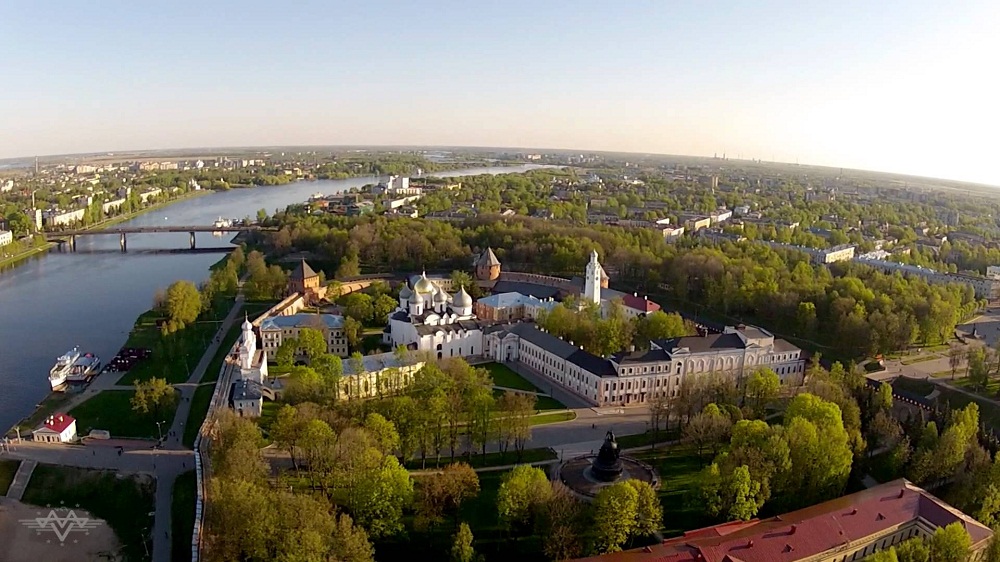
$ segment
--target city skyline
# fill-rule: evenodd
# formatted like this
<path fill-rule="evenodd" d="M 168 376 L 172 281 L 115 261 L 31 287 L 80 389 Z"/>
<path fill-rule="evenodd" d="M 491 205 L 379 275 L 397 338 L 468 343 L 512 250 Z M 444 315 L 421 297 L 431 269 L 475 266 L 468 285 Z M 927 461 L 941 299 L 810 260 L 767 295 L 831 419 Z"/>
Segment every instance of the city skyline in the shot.
<path fill-rule="evenodd" d="M 751 6 L 636 3 L 617 9 L 590 2 L 537 6 L 516 1 L 479 8 L 449 1 L 420 6 L 389 2 L 355 5 L 303 4 L 278 13 L 264 2 L 196 4 L 182 1 L 154 10 L 119 2 L 92 7 L 14 2 L 0 26 L 11 50 L 0 114 L 6 133 L 0 140 L 0 157 L 224 146 L 319 146 L 328 145 L 487 146 L 713 156 L 873 170 L 1000 185 L 985 131 L 1000 127 L 1000 115 L 989 98 L 996 81 L 988 72 L 990 55 L 1000 51 L 1000 39 L 988 33 L 1000 19 L 1000 7 L 983 1 L 945 7 L 929 2 L 804 6 L 774 1 Z"/>

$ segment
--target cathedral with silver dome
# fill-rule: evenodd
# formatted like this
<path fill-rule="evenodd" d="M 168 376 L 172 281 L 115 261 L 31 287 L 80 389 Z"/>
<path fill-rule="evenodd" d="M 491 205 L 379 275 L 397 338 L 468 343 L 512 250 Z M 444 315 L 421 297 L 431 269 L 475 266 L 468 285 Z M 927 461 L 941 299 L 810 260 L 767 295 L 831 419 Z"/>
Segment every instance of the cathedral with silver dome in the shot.
<path fill-rule="evenodd" d="M 394 347 L 402 345 L 414 350 L 429 352 L 439 359 L 477 355 L 482 354 L 483 336 L 483 325 L 473 312 L 473 299 L 463 287 L 451 294 L 446 290 L 450 285 L 450 279 L 430 279 L 424 273 L 414 277 L 399 292 L 399 306 L 389 319 L 389 325 L 384 339 Z"/>

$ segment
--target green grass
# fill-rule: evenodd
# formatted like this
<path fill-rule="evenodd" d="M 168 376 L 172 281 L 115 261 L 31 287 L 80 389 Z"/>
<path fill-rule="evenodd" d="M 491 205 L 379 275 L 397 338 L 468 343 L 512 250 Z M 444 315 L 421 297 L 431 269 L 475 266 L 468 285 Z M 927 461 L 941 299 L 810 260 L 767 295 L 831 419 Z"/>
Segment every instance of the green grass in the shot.
<path fill-rule="evenodd" d="M 937 355 L 928 355 L 926 356 L 918 357 L 911 359 L 906 359 L 901 361 L 901 365 L 907 365 L 934 360 L 941 359 L 941 357 Z"/>
<path fill-rule="evenodd" d="M 20 427 L 22 436 L 27 435 L 32 430 L 39 426 L 46 417 L 60 410 L 72 397 L 72 395 L 64 392 L 53 392 L 48 395 L 36 408 L 32 414 L 18 423 L 18 427 Z M 9 431 L 8 436 L 16 436 L 16 431 Z"/>
<path fill-rule="evenodd" d="M 654 451 L 642 451 L 632 455 L 655 467 L 660 475 L 661 483 L 658 493 L 664 512 L 664 527 L 663 531 L 665 536 L 676 536 L 686 531 L 703 527 L 714 523 L 704 512 L 703 507 L 689 497 L 690 492 L 697 486 L 699 474 L 703 468 L 702 462 L 697 456 L 693 447 L 684 445 Z"/>
<path fill-rule="evenodd" d="M 898 377 L 892 381 L 892 387 L 922 396 L 928 396 L 936 387 L 940 392 L 939 400 L 948 402 L 952 409 L 960 409 L 973 402 L 978 405 L 980 413 L 980 420 L 988 424 L 994 428 L 1000 430 L 1000 406 L 984 398 L 975 398 L 944 386 L 934 384 L 930 382 L 902 377 Z"/>
<path fill-rule="evenodd" d="M 368 355 L 378 353 L 391 351 L 391 348 L 382 344 L 382 333 L 380 329 L 377 334 L 365 335 L 362 338 L 361 345 L 362 349 L 361 351 L 363 355 Z"/>
<path fill-rule="evenodd" d="M 558 455 L 550 448 L 543 448 L 525 449 L 519 459 L 512 447 L 506 454 L 497 453 L 488 453 L 484 456 L 480 454 L 468 456 L 456 456 L 455 462 L 465 462 L 476 468 L 510 465 L 519 463 L 524 464 L 558 459 Z M 434 458 L 428 458 L 424 464 L 420 459 L 410 460 L 405 463 L 406 468 L 410 470 L 430 469 L 442 467 L 452 463 L 450 456 L 443 455 L 439 462 Z"/>
<path fill-rule="evenodd" d="M 547 396 L 536 396 L 536 403 L 535 407 L 536 411 L 565 410 L 566 406 L 557 400 Z M 505 394 L 508 390 L 497 388 L 493 388 L 493 398 L 498 399 Z"/>
<path fill-rule="evenodd" d="M 79 507 L 104 520 L 113 529 L 121 543 L 126 560 L 136 562 L 147 559 L 146 552 L 152 552 L 152 544 L 148 539 L 153 525 L 154 497 L 155 485 L 145 477 L 126 477 L 115 471 L 95 470 L 39 464 L 34 471 L 23 498 L 24 503 L 41 506 L 55 506 Z"/>
<path fill-rule="evenodd" d="M 576 412 L 572 411 L 562 411 L 560 412 L 553 412 L 536 415 L 530 418 L 529 424 L 533 426 L 568 421 L 575 419 L 577 416 Z"/>
<path fill-rule="evenodd" d="M 20 465 L 20 461 L 16 460 L 0 460 L 0 496 L 5 496 L 9 488 Z"/>
<path fill-rule="evenodd" d="M 202 385 L 196 389 L 191 400 L 191 404 L 185 424 L 183 438 L 184 447 L 193 448 L 195 440 L 209 408 L 214 390 L 216 385 Z"/>
<path fill-rule="evenodd" d="M 275 419 L 278 411 L 284 404 L 265 400 L 262 405 L 262 411 L 261 416 L 257 421 L 258 424 L 264 432 L 266 434 L 268 434 L 271 426 Z"/>
<path fill-rule="evenodd" d="M 154 415 L 139 415 L 133 412 L 130 400 L 136 392 L 125 390 L 105 390 L 72 409 L 69 413 L 77 419 L 78 432 L 82 437 L 94 429 L 108 430 L 113 437 L 157 439 L 159 436 Z M 166 421 L 161 427 L 164 432 L 168 430 L 175 416 L 176 402 L 174 407 L 163 413 L 159 421 Z"/>
<path fill-rule="evenodd" d="M 661 429 L 655 433 L 651 430 L 638 434 L 616 436 L 616 441 L 621 449 L 626 449 L 644 446 L 648 446 L 655 441 L 657 443 L 679 439 L 679 431 L 676 427 L 668 431 Z"/>
<path fill-rule="evenodd" d="M 151 357 L 136 364 L 134 368 L 124 375 L 118 383 L 122 385 L 132 384 L 155 377 L 164 378 L 171 383 L 185 382 L 202 357 L 205 351 L 215 336 L 222 321 L 232 308 L 234 301 L 233 297 L 221 297 L 192 324 L 171 334 L 164 335 L 156 322 L 164 318 L 163 314 L 154 310 L 145 311 L 137 320 L 124 346 L 147 348 L 152 350 Z M 235 323 L 237 334 L 239 323 Z M 217 371 L 213 376 L 217 378 Z"/>
<path fill-rule="evenodd" d="M 476 366 L 485 369 L 490 372 L 494 385 L 509 388 L 534 392 L 542 392 L 537 387 L 515 372 L 506 366 L 498 363 L 489 363 Z"/>
<path fill-rule="evenodd" d="M 172 539 L 171 558 L 173 562 L 190 562 L 193 527 L 196 513 L 196 474 L 194 469 L 181 474 L 176 478 L 172 493 L 171 515 L 172 523 L 171 530 Z"/>

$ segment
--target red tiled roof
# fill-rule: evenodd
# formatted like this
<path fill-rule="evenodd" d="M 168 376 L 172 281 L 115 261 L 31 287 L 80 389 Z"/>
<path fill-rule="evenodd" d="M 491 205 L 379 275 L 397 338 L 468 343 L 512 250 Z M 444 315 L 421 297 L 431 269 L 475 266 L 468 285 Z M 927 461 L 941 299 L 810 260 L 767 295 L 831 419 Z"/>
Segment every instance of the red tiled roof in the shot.
<path fill-rule="evenodd" d="M 56 413 L 45 421 L 43 425 L 40 429 L 44 428 L 60 434 L 73 423 L 77 420 L 67 414 Z"/>
<path fill-rule="evenodd" d="M 635 295 L 629 295 L 627 294 L 622 297 L 623 303 L 627 307 L 647 313 L 653 312 L 661 309 L 660 305 L 643 297 L 639 297 Z"/>
<path fill-rule="evenodd" d="M 974 545 L 990 537 L 992 533 L 989 529 L 905 480 L 901 479 L 853 494 L 768 519 L 721 525 L 693 531 L 644 550 L 633 550 L 585 559 L 595 562 L 793 562 L 832 550 L 841 545 L 868 537 L 921 518 L 938 527 L 960 521 L 970 534 Z"/>

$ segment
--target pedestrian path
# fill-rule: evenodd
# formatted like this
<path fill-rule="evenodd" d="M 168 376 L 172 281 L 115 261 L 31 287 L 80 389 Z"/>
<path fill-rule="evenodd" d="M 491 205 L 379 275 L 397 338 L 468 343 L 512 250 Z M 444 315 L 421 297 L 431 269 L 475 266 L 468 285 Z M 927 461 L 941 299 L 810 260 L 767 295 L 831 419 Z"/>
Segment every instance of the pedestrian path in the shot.
<path fill-rule="evenodd" d="M 33 460 L 24 460 L 20 464 L 12 482 L 5 497 L 16 500 L 21 500 L 29 482 L 32 474 L 38 463 Z"/>

